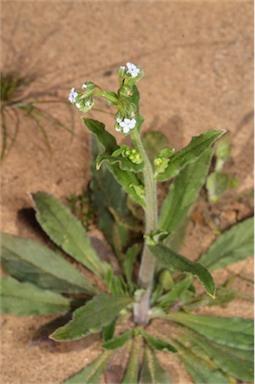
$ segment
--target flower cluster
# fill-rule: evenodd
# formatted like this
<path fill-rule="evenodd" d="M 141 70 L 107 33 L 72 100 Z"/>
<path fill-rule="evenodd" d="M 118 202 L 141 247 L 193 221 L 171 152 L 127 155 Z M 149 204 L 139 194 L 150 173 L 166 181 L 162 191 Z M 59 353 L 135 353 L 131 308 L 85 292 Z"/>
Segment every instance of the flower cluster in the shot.
<path fill-rule="evenodd" d="M 137 66 L 132 63 L 128 62 L 126 65 L 127 68 L 126 73 L 130 74 L 133 78 L 136 78 L 139 74 L 141 72 L 140 68 L 137 67 Z"/>
<path fill-rule="evenodd" d="M 119 132 L 123 132 L 124 134 L 128 134 L 130 131 L 131 130 L 135 128 L 136 124 L 136 119 L 134 118 L 130 119 L 128 118 L 124 118 L 123 120 L 119 118 L 116 119 L 117 124 L 115 126 L 115 130 Z"/>
<path fill-rule="evenodd" d="M 75 104 L 78 96 L 78 92 L 74 89 L 76 88 L 72 88 L 69 94 L 68 99 L 70 103 Z"/>
<path fill-rule="evenodd" d="M 142 158 L 140 154 L 141 153 L 138 153 L 136 149 L 134 149 L 126 148 L 124 152 L 123 151 L 123 156 L 128 158 L 132 163 L 137 164 L 141 164 L 142 162 Z"/>
<path fill-rule="evenodd" d="M 92 108 L 94 104 L 93 98 L 91 96 L 94 90 L 94 83 L 90 82 L 87 82 L 82 85 L 82 89 L 85 91 L 82 93 L 78 93 L 76 89 L 72 88 L 69 94 L 68 98 L 69 102 L 75 105 L 80 111 L 85 112 L 89 111 Z"/>
<path fill-rule="evenodd" d="M 124 79 L 124 84 L 127 85 L 132 85 L 134 84 L 143 77 L 144 74 L 142 69 L 136 65 L 132 63 L 128 62 L 127 64 L 126 62 L 126 66 L 120 66 L 118 72 L 118 76 L 122 82 Z"/>

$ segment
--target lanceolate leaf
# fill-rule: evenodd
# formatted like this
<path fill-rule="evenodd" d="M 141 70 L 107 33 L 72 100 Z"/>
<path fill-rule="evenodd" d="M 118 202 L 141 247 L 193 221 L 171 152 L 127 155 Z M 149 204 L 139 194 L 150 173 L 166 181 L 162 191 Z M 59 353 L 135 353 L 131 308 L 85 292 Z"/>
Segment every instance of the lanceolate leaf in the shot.
<path fill-rule="evenodd" d="M 203 316 L 171 311 L 166 317 L 167 318 L 177 322 L 195 331 L 210 340 L 218 343 L 219 344 L 244 350 L 253 350 L 253 321 L 249 319 L 235 318 L 226 318 Z"/>
<path fill-rule="evenodd" d="M 104 351 L 106 352 L 101 353 L 94 361 L 78 373 L 63 382 L 65 384 L 98 384 L 100 383 L 100 378 L 106 365 L 108 361 L 111 356 L 112 352 L 108 351 Z"/>
<path fill-rule="evenodd" d="M 132 345 L 131 352 L 129 360 L 127 369 L 125 373 L 125 375 L 122 381 L 122 384 L 125 384 L 138 383 L 138 380 L 140 368 L 140 356 L 142 349 L 142 338 L 143 337 L 139 336 L 133 340 Z"/>
<path fill-rule="evenodd" d="M 130 290 L 133 291 L 136 285 L 133 281 L 132 278 L 134 268 L 134 264 L 140 250 L 140 245 L 138 244 L 134 244 L 133 246 L 128 249 L 126 254 L 124 263 L 123 268 L 124 266 L 124 271 L 128 285 Z"/>
<path fill-rule="evenodd" d="M 192 350 L 182 346 L 180 355 L 180 359 L 196 384 L 206 383 L 207 384 L 214 384 L 218 383 L 223 384 L 231 384 L 227 377 L 224 373 L 220 371 L 218 367 L 211 361 L 206 360 L 206 355 L 204 360 L 200 355 L 199 357 L 190 351 Z"/>
<path fill-rule="evenodd" d="M 9 234 L 1 234 L 1 262 L 5 270 L 10 274 L 19 280 L 33 283 L 42 288 L 65 293 L 80 293 L 95 294 L 95 288 L 81 275 L 79 271 L 68 262 L 60 255 L 46 247 L 32 240 L 20 238 Z"/>
<path fill-rule="evenodd" d="M 100 143 L 104 146 L 105 150 L 104 154 L 107 155 L 111 155 L 112 153 L 113 152 L 119 148 L 116 141 L 115 137 L 105 130 L 105 125 L 99 121 L 86 118 L 84 118 L 83 121 L 90 131 L 96 135 Z"/>
<path fill-rule="evenodd" d="M 113 338 L 102 344 L 102 347 L 108 350 L 113 350 L 121 347 L 129 341 L 132 336 L 133 333 L 132 330 L 129 330 L 120 335 Z"/>
<path fill-rule="evenodd" d="M 253 255 L 254 251 L 254 218 L 249 218 L 235 225 L 230 229 L 218 237 L 206 253 L 202 255 L 199 259 L 201 263 L 212 271 L 216 269 L 222 268 L 233 263 L 244 259 L 248 257 Z"/>
<path fill-rule="evenodd" d="M 145 350 L 142 368 L 139 383 L 144 384 L 170 384 L 170 378 L 166 371 L 162 368 L 154 352 L 150 348 L 146 347 Z"/>
<path fill-rule="evenodd" d="M 163 351 L 164 350 L 174 353 L 178 352 L 177 351 L 176 348 L 164 340 L 151 336 L 150 334 L 143 331 L 142 330 L 142 335 L 143 335 L 146 341 L 150 348 L 157 350 Z"/>
<path fill-rule="evenodd" d="M 160 306 L 163 307 L 167 307 L 171 305 L 174 302 L 181 299 L 182 294 L 190 287 L 193 281 L 193 277 L 190 275 L 188 276 L 182 280 L 176 283 L 171 290 L 164 295 L 160 297 L 158 301 Z"/>
<path fill-rule="evenodd" d="M 227 374 L 245 382 L 253 382 L 254 374 L 254 356 L 253 351 L 243 350 L 238 348 L 238 346 L 232 348 L 209 340 L 197 334 L 198 333 L 185 332 L 185 340 L 191 341 L 190 347 L 194 350 L 199 348 L 199 352 L 202 356 L 210 358 L 218 367 L 220 369 Z"/>
<path fill-rule="evenodd" d="M 67 312 L 70 310 L 70 300 L 55 292 L 52 292 L 48 290 L 44 290 L 31 283 L 22 283 L 9 276 L 1 276 L 1 312 L 16 315 L 43 315 Z"/>
<path fill-rule="evenodd" d="M 44 192 L 37 192 L 32 195 L 36 208 L 36 218 L 44 230 L 52 240 L 68 254 L 81 263 L 98 276 L 102 278 L 110 267 L 110 265 L 100 259 L 91 245 L 84 228 L 80 222 L 73 216 L 69 209 L 53 196 Z"/>
<path fill-rule="evenodd" d="M 189 272 L 198 277 L 203 284 L 206 290 L 209 295 L 214 296 L 215 292 L 215 286 L 214 281 L 209 271 L 200 264 L 192 261 L 178 254 L 161 243 L 156 245 L 148 245 L 149 248 L 153 254 L 163 265 L 171 270 L 182 272 Z"/>
<path fill-rule="evenodd" d="M 187 146 L 175 154 L 171 158 L 168 166 L 163 173 L 157 174 L 157 180 L 161 181 L 165 181 L 177 175 L 180 171 L 183 168 L 190 163 L 191 163 L 201 156 L 207 148 L 208 148 L 212 145 L 214 141 L 220 137 L 224 132 L 224 131 L 211 130 L 197 137 L 193 137 L 191 143 Z"/>
<path fill-rule="evenodd" d="M 136 175 L 132 172 L 121 169 L 118 163 L 116 164 L 107 164 L 110 170 L 118 182 L 123 188 L 125 192 L 129 194 L 132 199 L 140 205 L 144 206 L 144 199 L 136 193 L 134 186 L 140 186 L 141 184 L 139 180 Z M 95 120 L 85 118 L 84 123 L 86 124 L 90 131 L 94 133 L 99 141 L 105 148 L 104 156 L 111 156 L 113 152 L 120 148 L 119 147 L 116 142 L 116 139 L 110 133 L 105 130 L 105 125 Z"/>
<path fill-rule="evenodd" d="M 106 294 L 100 294 L 75 311 L 73 315 L 73 319 L 65 326 L 60 328 L 51 335 L 51 338 L 58 341 L 62 341 L 79 339 L 91 333 L 95 333 L 100 332 L 103 328 L 112 323 L 122 309 L 132 302 L 131 298 L 127 296 L 114 296 Z"/>
<path fill-rule="evenodd" d="M 127 196 L 120 184 L 116 180 L 108 168 L 105 163 L 98 171 L 95 167 L 96 158 L 100 150 L 98 141 L 93 134 L 91 137 L 91 149 L 93 157 L 90 166 L 91 178 L 90 187 L 92 191 L 92 198 L 96 211 L 98 220 L 98 224 L 108 242 L 112 247 L 118 258 L 120 258 L 121 252 L 120 247 L 126 247 L 129 236 L 129 229 L 120 222 L 119 222 L 118 218 L 122 216 L 132 218 L 127 207 Z"/>
<path fill-rule="evenodd" d="M 199 192 L 205 181 L 211 161 L 212 153 L 212 149 L 210 148 L 205 150 L 203 154 L 193 162 L 187 165 L 176 177 L 170 186 L 168 194 L 165 199 L 161 208 L 159 222 L 159 228 L 170 233 L 169 241 L 175 233 L 179 233 L 180 228 L 190 212 L 192 206 L 198 198 Z"/>

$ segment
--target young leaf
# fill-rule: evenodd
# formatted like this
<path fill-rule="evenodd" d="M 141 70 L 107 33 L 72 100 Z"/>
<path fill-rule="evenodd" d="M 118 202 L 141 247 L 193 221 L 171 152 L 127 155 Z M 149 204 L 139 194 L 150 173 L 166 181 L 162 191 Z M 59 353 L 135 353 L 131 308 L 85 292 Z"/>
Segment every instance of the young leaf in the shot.
<path fill-rule="evenodd" d="M 121 347 L 128 342 L 131 338 L 133 333 L 132 330 L 130 330 L 125 332 L 119 336 L 117 336 L 107 341 L 102 344 L 102 347 L 108 350 L 112 350 L 117 349 Z"/>
<path fill-rule="evenodd" d="M 146 347 L 145 350 L 144 356 L 141 373 L 139 383 L 144 384 L 169 384 L 171 383 L 170 378 L 168 374 L 161 366 L 154 352 L 150 348 Z"/>
<path fill-rule="evenodd" d="M 118 316 L 119 312 L 132 302 L 131 298 L 127 296 L 113 296 L 106 294 L 99 294 L 92 299 L 73 313 L 73 319 L 65 326 L 60 328 L 51 335 L 52 340 L 62 341 L 79 339 L 91 333 L 95 333 L 99 332 L 108 325 Z"/>
<path fill-rule="evenodd" d="M 191 207 L 197 200 L 200 190 L 204 183 L 209 170 L 212 154 L 212 149 L 209 148 L 197 159 L 193 162 L 189 164 L 183 169 L 179 173 L 171 184 L 169 190 L 168 194 L 165 199 L 161 208 L 159 220 L 159 228 L 170 233 L 169 241 L 175 233 L 179 233 L 181 227 L 190 212 Z"/>
<path fill-rule="evenodd" d="M 112 270 L 109 270 L 107 274 L 106 275 L 105 281 L 108 289 L 113 295 L 124 295 L 128 293 L 128 288 L 125 282 L 122 277 L 123 276 L 117 275 L 116 276 Z"/>
<path fill-rule="evenodd" d="M 198 259 L 201 263 L 212 271 L 224 267 L 253 255 L 254 251 L 254 218 L 249 218 L 235 225 L 218 237 L 206 253 L 205 253 Z"/>
<path fill-rule="evenodd" d="M 182 280 L 176 283 L 171 290 L 164 295 L 159 298 L 158 302 L 161 307 L 168 307 L 174 302 L 181 299 L 181 295 L 189 288 L 193 281 L 193 277 L 190 275 L 188 276 Z"/>
<path fill-rule="evenodd" d="M 104 351 L 106 352 L 101 353 L 95 360 L 75 375 L 64 381 L 64 384 L 89 384 L 93 383 L 94 384 L 100 384 L 100 378 L 106 365 L 108 361 L 111 356 L 112 352 L 108 351 Z"/>
<path fill-rule="evenodd" d="M 42 288 L 65 293 L 80 293 L 95 294 L 95 288 L 82 276 L 78 270 L 57 253 L 42 245 L 32 240 L 20 238 L 15 236 L 3 233 L 1 236 L 1 263 L 4 269 L 10 274 L 19 280 L 33 283 Z"/>
<path fill-rule="evenodd" d="M 180 255 L 162 244 L 158 244 L 156 245 L 150 245 L 148 246 L 152 253 L 163 265 L 171 270 L 182 272 L 189 272 L 197 276 L 203 284 L 206 290 L 209 295 L 214 297 L 215 291 L 215 286 L 214 281 L 209 271 L 200 264 L 192 261 Z"/>
<path fill-rule="evenodd" d="M 187 146 L 172 156 L 168 165 L 164 172 L 157 175 L 157 181 L 165 181 L 170 179 L 178 174 L 182 168 L 191 163 L 201 156 L 213 143 L 216 140 L 225 132 L 223 131 L 212 130 L 195 137 L 193 137 L 191 143 Z"/>
<path fill-rule="evenodd" d="M 140 250 L 140 245 L 138 244 L 134 244 L 134 245 L 130 247 L 127 251 L 123 267 L 124 267 L 124 270 L 128 285 L 132 293 L 136 286 L 132 279 L 133 270 L 135 261 L 137 257 Z"/>
<path fill-rule="evenodd" d="M 170 352 L 175 353 L 177 352 L 176 348 L 167 342 L 159 338 L 156 338 L 152 336 L 144 331 L 143 330 L 142 334 L 150 348 L 161 351 L 165 350 Z"/>
<path fill-rule="evenodd" d="M 45 315 L 66 312 L 70 310 L 70 300 L 55 292 L 52 292 L 48 290 L 43 290 L 31 283 L 22 283 L 9 276 L 1 276 L 1 313 L 5 313 L 17 315 Z"/>
<path fill-rule="evenodd" d="M 135 338 L 134 337 L 132 344 L 131 352 L 128 364 L 127 371 L 126 369 L 125 375 L 122 381 L 122 384 L 125 384 L 138 383 L 138 379 L 140 368 L 140 356 L 142 348 L 142 338 L 143 337 L 139 336 Z"/>
<path fill-rule="evenodd" d="M 110 265 L 100 259 L 91 245 L 84 228 L 80 222 L 73 216 L 69 209 L 53 196 L 44 192 L 37 192 L 32 195 L 36 208 L 36 218 L 44 230 L 52 240 L 68 254 L 81 263 L 98 276 L 103 278 L 108 269 L 111 268 Z"/>
<path fill-rule="evenodd" d="M 204 316 L 189 314 L 181 312 L 176 312 L 172 311 L 165 317 L 177 322 L 195 331 L 210 340 L 218 343 L 219 344 L 244 350 L 253 350 L 253 321 L 249 319 L 235 318 L 225 318 Z"/>

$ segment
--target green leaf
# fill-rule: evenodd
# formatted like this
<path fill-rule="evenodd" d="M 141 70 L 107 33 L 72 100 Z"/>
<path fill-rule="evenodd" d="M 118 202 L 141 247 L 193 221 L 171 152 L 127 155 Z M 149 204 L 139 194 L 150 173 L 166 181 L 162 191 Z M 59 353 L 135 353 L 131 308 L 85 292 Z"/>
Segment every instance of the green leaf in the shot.
<path fill-rule="evenodd" d="M 122 251 L 121 247 L 126 247 L 130 236 L 130 232 L 128 227 L 123 225 L 122 221 L 120 222 L 119 218 L 129 218 L 125 221 L 131 221 L 131 216 L 127 207 L 127 195 L 121 186 L 116 180 L 108 168 L 105 163 L 97 172 L 95 169 L 95 160 L 100 150 L 96 137 L 92 135 L 91 138 L 91 145 L 92 159 L 90 168 L 91 176 L 90 187 L 92 192 L 91 196 L 97 215 L 98 221 L 98 225 L 108 242 L 110 244 L 118 259 L 121 258 Z"/>
<path fill-rule="evenodd" d="M 104 146 L 105 150 L 105 155 L 111 155 L 112 153 L 113 152 L 119 148 L 116 141 L 115 137 L 105 130 L 105 125 L 102 123 L 96 120 L 85 118 L 83 118 L 83 121 L 90 131 L 96 135 L 100 143 Z"/>
<path fill-rule="evenodd" d="M 134 268 L 134 264 L 136 260 L 141 248 L 139 244 L 134 244 L 133 246 L 128 249 L 126 255 L 123 267 L 124 267 L 124 271 L 129 288 L 131 288 L 130 289 L 132 293 L 136 286 L 137 285 L 133 282 L 132 277 Z"/>
<path fill-rule="evenodd" d="M 186 340 L 191 340 L 190 348 L 194 351 L 195 349 L 199 354 L 203 353 L 202 354 L 205 358 L 206 354 L 218 367 L 221 370 L 227 374 L 245 382 L 253 382 L 254 374 L 254 361 L 253 363 L 254 356 L 253 351 L 243 350 L 238 348 L 238 346 L 234 347 L 234 348 L 211 341 L 197 334 L 198 333 L 185 332 L 187 335 Z"/>
<path fill-rule="evenodd" d="M 155 354 L 150 348 L 146 347 L 145 350 L 144 356 L 141 373 L 139 383 L 144 384 L 170 384 L 170 378 L 168 374 L 161 366 Z"/>
<path fill-rule="evenodd" d="M 1 313 L 5 313 L 17 315 L 45 315 L 66 312 L 70 310 L 70 300 L 57 293 L 42 289 L 31 283 L 22 283 L 9 276 L 1 276 Z"/>
<path fill-rule="evenodd" d="M 212 271 L 224 267 L 253 255 L 254 251 L 254 218 L 249 218 L 235 225 L 218 237 L 206 253 L 205 253 L 198 259 L 201 263 Z"/>
<path fill-rule="evenodd" d="M 127 294 L 128 292 L 128 288 L 125 282 L 122 277 L 122 276 L 115 275 L 113 271 L 111 270 L 110 269 L 106 275 L 105 281 L 108 289 L 113 295 L 120 295 Z"/>
<path fill-rule="evenodd" d="M 225 318 L 204 316 L 189 314 L 181 312 L 174 312 L 172 311 L 165 317 L 177 322 L 195 331 L 208 339 L 217 343 L 223 345 L 244 350 L 253 350 L 253 321 L 249 319 L 235 318 Z"/>
<path fill-rule="evenodd" d="M 112 173 L 114 177 L 124 190 L 134 201 L 143 206 L 145 205 L 144 200 L 141 196 L 139 196 L 133 186 L 137 186 L 137 187 L 141 186 L 141 183 L 135 174 L 132 172 L 122 170 L 118 164 L 108 164 L 109 169 Z M 105 129 L 105 125 L 95 120 L 87 119 L 85 117 L 84 122 L 90 130 L 92 132 L 96 135 L 99 142 L 104 146 L 105 150 L 106 151 L 102 154 L 106 156 L 111 156 L 113 152 L 120 148 L 119 147 L 116 142 L 116 139 L 109 133 Z"/>
<path fill-rule="evenodd" d="M 73 376 L 68 379 L 64 381 L 64 384 L 96 384 L 100 384 L 100 379 L 103 372 L 109 359 L 111 356 L 112 352 L 108 351 L 104 351 L 106 352 L 101 353 L 96 359 L 82 370 Z"/>
<path fill-rule="evenodd" d="M 160 212 L 159 223 L 159 228 L 166 231 L 170 234 L 169 240 L 171 241 L 171 246 L 175 245 L 176 239 L 170 239 L 180 232 L 180 227 L 184 224 L 187 217 L 190 213 L 191 208 L 196 201 L 199 195 L 199 192 L 204 183 L 209 170 L 212 154 L 212 149 L 209 148 L 197 159 L 181 170 L 179 174 L 170 185 L 168 194 L 163 202 Z"/>
<path fill-rule="evenodd" d="M 44 192 L 37 192 L 32 195 L 36 208 L 36 217 L 41 226 L 51 239 L 67 253 L 98 276 L 102 278 L 109 269 L 110 265 L 100 259 L 91 245 L 89 238 L 86 236 L 86 232 L 83 226 L 73 215 L 70 210 L 57 199 L 49 194 Z"/>
<path fill-rule="evenodd" d="M 207 295 L 201 295 L 195 298 L 190 300 L 186 305 L 185 303 L 185 308 L 190 309 L 194 309 L 199 308 L 205 306 L 221 306 L 225 305 L 236 298 L 238 295 L 238 293 L 227 287 L 223 286 L 219 286 L 216 291 L 215 298 L 215 299 L 212 298 Z"/>
<path fill-rule="evenodd" d="M 178 282 L 177 282 L 169 292 L 159 298 L 158 302 L 161 307 L 168 307 L 173 303 L 178 300 L 180 300 L 183 293 L 184 292 L 190 287 L 193 281 L 193 277 L 190 275 Z"/>
<path fill-rule="evenodd" d="M 193 137 L 191 143 L 187 146 L 172 156 L 168 165 L 164 172 L 157 175 L 157 181 L 165 181 L 170 179 L 178 174 L 182 168 L 191 163 L 201 156 L 204 152 L 206 150 L 225 132 L 223 131 L 212 130 L 195 137 Z"/>
<path fill-rule="evenodd" d="M 99 294 L 92 299 L 73 313 L 73 319 L 65 326 L 60 328 L 51 335 L 52 340 L 62 341 L 79 339 L 91 333 L 96 333 L 101 331 L 105 327 L 114 321 L 114 319 L 120 314 L 118 313 L 133 301 L 129 296 L 113 296 L 106 294 Z"/>
<path fill-rule="evenodd" d="M 117 318 L 115 318 L 110 324 L 103 328 L 102 332 L 102 336 L 105 343 L 106 342 L 113 338 L 113 337 L 115 330 L 116 322 Z"/>
<path fill-rule="evenodd" d="M 125 373 L 124 377 L 122 381 L 122 384 L 129 384 L 134 383 L 134 384 L 138 383 L 138 380 L 140 368 L 140 356 L 142 349 L 142 338 L 143 337 L 139 336 L 134 339 L 133 339 L 130 356 L 127 369 Z"/>
<path fill-rule="evenodd" d="M 150 348 L 161 351 L 165 350 L 170 352 L 175 353 L 177 352 L 176 348 L 167 342 L 159 338 L 154 337 L 144 331 L 142 331 L 142 334 Z"/>
<path fill-rule="evenodd" d="M 130 330 L 125 332 L 119 336 L 117 336 L 107 341 L 102 344 L 102 347 L 108 350 L 112 350 L 117 349 L 121 347 L 125 344 L 131 339 L 133 333 L 134 332 Z"/>
<path fill-rule="evenodd" d="M 65 293 L 80 293 L 95 294 L 95 288 L 81 275 L 79 271 L 68 262 L 61 256 L 48 248 L 32 240 L 20 238 L 15 236 L 3 233 L 1 236 L 1 263 L 4 269 L 10 274 L 19 280 L 33 283 L 42 288 Z"/>
<path fill-rule="evenodd" d="M 197 356 L 188 349 L 183 346 L 182 350 L 180 354 L 180 359 L 196 384 L 206 383 L 207 384 L 214 384 L 218 383 L 223 384 L 230 384 L 230 381 L 228 379 L 219 369 L 212 361 L 203 359 L 203 358 Z"/>
<path fill-rule="evenodd" d="M 214 281 L 209 271 L 200 264 L 192 261 L 180 255 L 174 251 L 162 244 L 155 245 L 150 245 L 148 246 L 152 253 L 163 265 L 171 270 L 182 272 L 189 272 L 197 276 L 203 284 L 206 290 L 209 295 L 214 297 L 215 291 L 215 286 Z"/>

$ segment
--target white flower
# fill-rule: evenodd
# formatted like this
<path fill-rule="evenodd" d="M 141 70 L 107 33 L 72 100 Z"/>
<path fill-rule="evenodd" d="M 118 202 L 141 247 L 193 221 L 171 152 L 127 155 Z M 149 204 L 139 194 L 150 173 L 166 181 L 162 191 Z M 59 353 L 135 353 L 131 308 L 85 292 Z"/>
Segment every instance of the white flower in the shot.
<path fill-rule="evenodd" d="M 69 92 L 68 100 L 73 104 L 75 103 L 78 95 L 78 92 L 74 89 L 76 88 L 72 88 L 70 94 Z"/>
<path fill-rule="evenodd" d="M 136 124 L 136 121 L 133 117 L 132 119 L 124 118 L 124 119 L 122 122 L 120 118 L 117 118 L 116 120 L 119 125 L 122 129 L 123 133 L 128 134 L 130 130 L 134 129 Z M 117 131 L 119 130 L 117 129 L 116 129 Z"/>
<path fill-rule="evenodd" d="M 91 107 L 91 102 L 90 101 L 86 101 L 85 104 L 85 106 L 89 107 L 90 105 Z"/>
<path fill-rule="evenodd" d="M 85 82 L 82 86 L 82 89 L 87 89 L 87 87 L 88 87 L 86 83 Z"/>
<path fill-rule="evenodd" d="M 135 65 L 129 62 L 126 65 L 128 69 L 127 70 L 126 72 L 130 74 L 132 74 L 130 75 L 134 78 L 137 77 L 140 72 L 140 69 Z"/>

